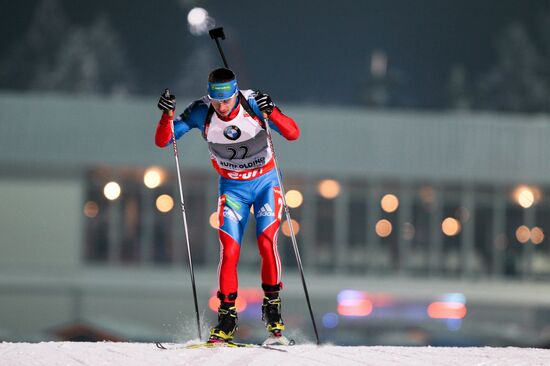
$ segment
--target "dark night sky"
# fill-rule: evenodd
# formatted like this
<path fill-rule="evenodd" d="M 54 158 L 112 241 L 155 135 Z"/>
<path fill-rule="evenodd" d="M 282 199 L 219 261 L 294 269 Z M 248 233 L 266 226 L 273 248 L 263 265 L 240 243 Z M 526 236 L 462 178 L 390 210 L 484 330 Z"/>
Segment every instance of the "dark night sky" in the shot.
<path fill-rule="evenodd" d="M 298 1 L 286 0 L 269 2 L 248 0 L 231 2 L 211 1 L 96 1 L 62 1 L 69 22 L 76 24 L 91 23 L 99 14 L 106 14 L 120 33 L 139 75 L 144 94 L 156 94 L 170 82 L 171 73 L 190 53 L 199 42 L 213 43 L 208 36 L 194 37 L 189 34 L 186 23 L 187 10 L 197 5 L 207 9 L 218 25 L 224 26 L 228 39 L 224 44 L 230 64 L 237 72 L 242 84 L 268 91 L 279 99 L 312 102 L 357 103 L 359 89 L 366 81 L 370 54 L 375 48 L 387 52 L 390 72 L 398 72 L 402 77 L 397 96 L 404 106 L 432 107 L 441 105 L 451 66 L 462 63 L 472 77 L 483 72 L 495 61 L 494 41 L 500 31 L 513 21 L 520 21 L 535 35 L 542 13 L 550 11 L 550 2 L 539 0 L 486 0 L 444 1 L 440 0 L 332 1 Z M 3 0 L 0 27 L 0 53 L 3 57 L 25 33 L 38 0 L 27 0 L 23 3 Z"/>

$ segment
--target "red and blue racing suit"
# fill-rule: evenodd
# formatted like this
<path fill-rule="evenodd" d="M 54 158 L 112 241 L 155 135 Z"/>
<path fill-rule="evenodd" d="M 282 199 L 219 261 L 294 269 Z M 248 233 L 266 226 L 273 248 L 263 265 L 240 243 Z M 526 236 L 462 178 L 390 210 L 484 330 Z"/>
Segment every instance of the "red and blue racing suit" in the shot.
<path fill-rule="evenodd" d="M 261 274 L 262 288 L 267 292 L 278 291 L 281 287 L 281 263 L 277 247 L 277 236 L 281 221 L 283 205 L 272 153 L 269 147 L 265 127 L 259 118 L 262 114 L 254 99 L 255 91 L 243 90 L 238 98 L 245 98 L 253 113 L 248 112 L 240 99 L 228 117 L 221 117 L 214 112 L 207 96 L 190 104 L 182 114 L 174 119 L 175 134 L 177 139 L 194 128 L 198 128 L 208 144 L 212 164 L 220 176 L 219 181 L 218 215 L 219 221 L 220 261 L 218 269 L 219 288 L 218 297 L 223 301 L 234 301 L 237 296 L 238 284 L 237 269 L 242 239 L 252 207 L 256 221 L 256 231 L 257 243 L 261 258 Z M 269 116 L 270 127 L 288 140 L 296 140 L 299 136 L 299 128 L 293 119 L 283 114 L 277 106 Z M 163 114 L 156 128 L 155 142 L 157 146 L 164 147 L 170 144 L 172 136 L 170 125 L 170 116 Z"/>

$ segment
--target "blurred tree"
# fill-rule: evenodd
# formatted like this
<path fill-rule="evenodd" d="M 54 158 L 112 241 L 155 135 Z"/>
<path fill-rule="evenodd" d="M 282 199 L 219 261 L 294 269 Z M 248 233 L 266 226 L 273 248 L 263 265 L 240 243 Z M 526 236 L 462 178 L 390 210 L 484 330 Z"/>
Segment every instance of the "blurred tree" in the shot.
<path fill-rule="evenodd" d="M 67 34 L 69 30 L 68 22 L 59 0 L 43 0 L 38 5 L 27 33 L 16 41 L 16 45 L 13 49 L 5 58 L 0 61 L 0 87 L 19 90 L 28 90 L 31 81 L 40 70 L 38 69 L 49 69 L 55 62 L 55 52 L 61 45 L 63 35 Z"/>
<path fill-rule="evenodd" d="M 361 103 L 373 107 L 381 108 L 395 106 L 396 104 L 396 92 L 400 85 L 401 87 L 402 77 L 401 73 L 397 70 L 389 68 L 388 60 L 388 56 L 386 52 L 382 50 L 374 50 L 370 56 L 368 72 L 365 75 L 365 80 L 360 87 L 359 99 Z"/>
<path fill-rule="evenodd" d="M 200 43 L 195 42 L 193 46 L 188 50 L 189 57 L 185 58 L 180 69 L 176 71 L 176 76 L 174 84 L 174 89 L 187 94 L 181 97 L 197 97 L 197 93 L 206 92 L 207 80 L 208 75 L 212 69 L 222 66 L 218 61 L 219 57 L 215 52 L 215 48 L 209 43 L 204 42 Z"/>
<path fill-rule="evenodd" d="M 0 87 L 19 90 L 32 90 L 80 93 L 123 94 L 131 90 L 134 84 L 134 74 L 126 56 L 123 45 L 118 35 L 106 17 L 100 17 L 89 26 L 75 27 L 69 24 L 59 0 L 42 0 L 38 5 L 28 31 L 9 54 L 0 63 Z"/>
<path fill-rule="evenodd" d="M 476 100 L 476 108 L 520 112 L 549 111 L 550 93 L 549 85 L 545 69 L 546 60 L 530 38 L 524 26 L 518 23 L 513 23 L 504 29 L 496 41 L 497 55 L 497 60 L 495 65 L 485 74 L 480 77 L 477 83 Z"/>
<path fill-rule="evenodd" d="M 75 28 L 65 36 L 61 47 L 58 48 L 55 62 L 51 65 L 40 64 L 41 71 L 36 72 L 31 82 L 30 87 L 35 90 L 58 91 L 92 94 L 127 94 L 134 86 L 134 74 L 125 54 L 123 45 L 111 24 L 105 17 L 100 17 L 89 27 Z"/>
<path fill-rule="evenodd" d="M 456 64 L 452 67 L 447 87 L 447 90 L 449 94 L 449 107 L 452 109 L 467 110 L 471 108 L 472 101 L 471 100 L 471 91 L 468 84 L 467 71 L 463 64 Z"/>

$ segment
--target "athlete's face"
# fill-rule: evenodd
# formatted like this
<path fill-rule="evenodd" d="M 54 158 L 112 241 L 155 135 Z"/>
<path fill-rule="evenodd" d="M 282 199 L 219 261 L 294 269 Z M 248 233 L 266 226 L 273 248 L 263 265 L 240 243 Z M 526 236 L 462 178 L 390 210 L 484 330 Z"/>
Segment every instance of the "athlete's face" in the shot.
<path fill-rule="evenodd" d="M 235 105 L 237 99 L 237 95 L 234 95 L 234 96 L 228 99 L 219 101 L 215 100 L 212 100 L 211 103 L 218 115 L 222 116 L 223 117 L 227 117 L 230 113 Z"/>

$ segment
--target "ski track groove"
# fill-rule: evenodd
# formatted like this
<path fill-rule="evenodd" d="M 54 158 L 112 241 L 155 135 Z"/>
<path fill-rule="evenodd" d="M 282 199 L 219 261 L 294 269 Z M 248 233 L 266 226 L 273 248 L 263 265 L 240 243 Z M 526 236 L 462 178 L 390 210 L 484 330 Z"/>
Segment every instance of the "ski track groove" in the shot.
<path fill-rule="evenodd" d="M 322 347 L 316 346 L 309 346 L 311 347 L 315 347 L 311 352 L 309 349 L 305 349 L 300 353 L 295 353 L 300 349 L 298 348 L 294 349 L 296 350 L 292 350 L 296 352 L 292 352 L 292 356 L 297 356 L 300 358 L 307 360 L 313 361 L 317 364 L 324 365 L 333 365 L 333 363 L 331 362 L 327 363 L 323 360 L 319 360 L 318 358 L 314 358 L 308 355 L 313 351 L 318 350 Z M 303 365 L 312 365 L 309 363 L 305 363 Z M 307 356 L 303 354 L 304 353 L 308 354 L 307 355 Z M 303 364 L 301 362 L 300 365 L 302 365 Z M 319 357 L 323 357 L 321 356 L 316 356 Z"/>
<path fill-rule="evenodd" d="M 358 360 L 354 357 L 347 357 L 347 353 L 346 356 L 343 356 L 343 355 L 325 351 L 325 353 L 339 359 L 344 359 L 349 361 L 354 362 L 361 365 L 365 365 L 364 361 Z"/>
<path fill-rule="evenodd" d="M 61 352 L 63 355 L 67 357 L 81 365 L 88 366 L 89 366 L 87 362 L 83 362 L 83 361 L 76 357 L 71 354 L 69 354 L 65 352 Z"/>
<path fill-rule="evenodd" d="M 409 352 L 395 352 L 391 346 L 390 349 L 382 349 L 379 347 L 373 347 L 373 351 L 374 351 L 380 354 L 384 355 L 384 361 L 387 362 L 395 362 L 396 358 L 398 359 L 398 362 L 403 362 L 407 360 L 417 360 L 419 356 L 413 355 L 409 355 Z M 390 356 L 389 358 L 385 356 Z M 450 366 L 448 363 L 446 364 Z"/>
<path fill-rule="evenodd" d="M 65 350 L 64 344 L 57 344 L 55 348 L 57 352 L 58 352 L 69 358 L 74 361 L 81 365 L 88 366 L 90 365 L 88 363 L 73 355 L 73 350 L 71 349 Z"/>

